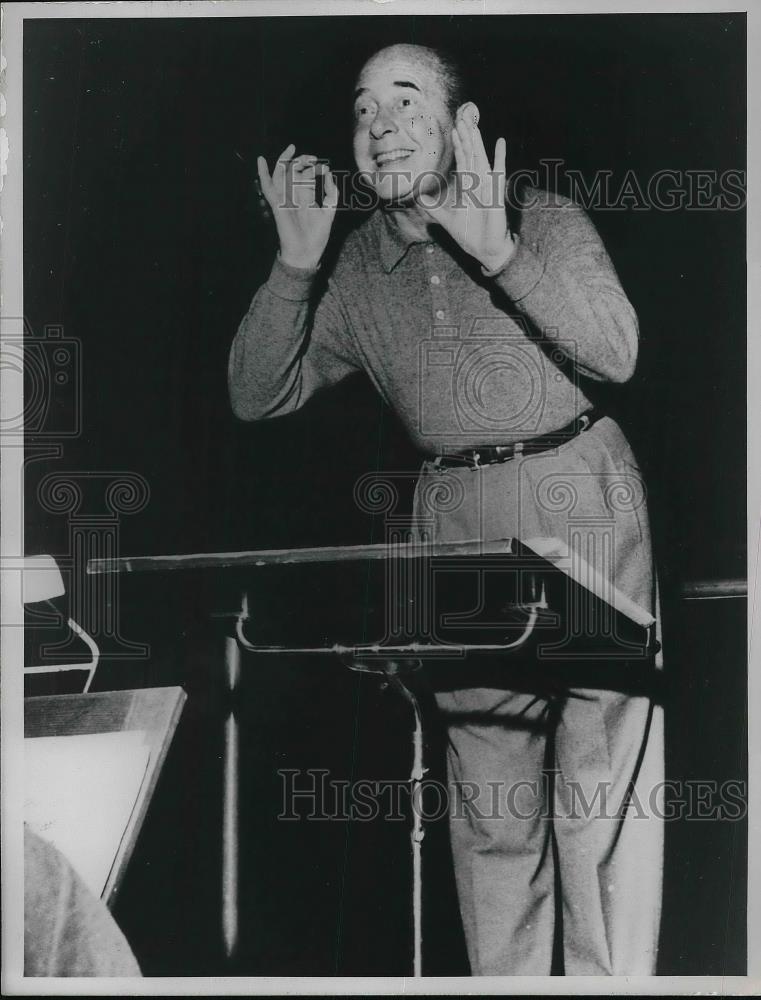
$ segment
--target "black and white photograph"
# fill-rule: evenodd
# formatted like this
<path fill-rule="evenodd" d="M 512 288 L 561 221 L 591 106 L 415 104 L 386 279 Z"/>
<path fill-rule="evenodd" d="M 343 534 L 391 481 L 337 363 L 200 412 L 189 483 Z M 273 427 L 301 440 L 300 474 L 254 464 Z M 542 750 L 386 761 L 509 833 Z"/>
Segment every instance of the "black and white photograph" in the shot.
<path fill-rule="evenodd" d="M 748 186 L 758 12 L 716 5 L 346 2 L 4 3 L 0 80 L 2 479 L 3 994 L 261 993 L 755 993 L 759 987 L 757 805 L 749 797 L 761 754 L 752 644 L 760 501 L 755 438 L 759 249 Z"/>

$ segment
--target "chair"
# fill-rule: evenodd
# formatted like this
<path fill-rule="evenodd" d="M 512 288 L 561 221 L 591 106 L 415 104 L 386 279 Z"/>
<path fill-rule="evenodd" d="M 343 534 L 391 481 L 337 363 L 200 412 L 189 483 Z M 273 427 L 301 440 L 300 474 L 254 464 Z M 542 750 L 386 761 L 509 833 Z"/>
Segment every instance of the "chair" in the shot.
<path fill-rule="evenodd" d="M 66 590 L 60 569 L 54 558 L 48 555 L 25 556 L 23 564 L 23 599 L 24 605 L 47 603 L 65 595 Z M 87 646 L 91 654 L 91 662 L 79 663 L 49 664 L 24 667 L 24 675 L 51 673 L 76 670 L 87 670 L 88 674 L 83 693 L 89 691 L 96 672 L 100 656 L 100 651 L 95 641 L 77 622 L 68 616 L 67 625 Z"/>

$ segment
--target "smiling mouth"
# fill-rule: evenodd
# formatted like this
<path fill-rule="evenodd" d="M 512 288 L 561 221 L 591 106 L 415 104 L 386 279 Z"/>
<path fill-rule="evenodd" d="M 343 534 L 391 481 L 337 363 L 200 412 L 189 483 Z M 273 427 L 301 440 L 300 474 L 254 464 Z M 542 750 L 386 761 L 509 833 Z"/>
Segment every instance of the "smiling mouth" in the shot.
<path fill-rule="evenodd" d="M 377 166 L 381 167 L 389 163 L 395 162 L 409 157 L 414 151 L 410 149 L 396 149 L 376 154 L 374 158 Z"/>

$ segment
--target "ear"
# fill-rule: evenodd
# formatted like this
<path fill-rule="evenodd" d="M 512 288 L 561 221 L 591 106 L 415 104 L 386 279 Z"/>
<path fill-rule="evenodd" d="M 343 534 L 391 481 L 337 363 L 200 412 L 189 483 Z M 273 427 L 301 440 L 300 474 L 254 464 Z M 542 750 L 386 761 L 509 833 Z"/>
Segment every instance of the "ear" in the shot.
<path fill-rule="evenodd" d="M 478 107 L 473 101 L 468 101 L 459 106 L 456 113 L 455 120 L 457 121 L 462 119 L 472 125 L 478 125 L 480 118 L 480 112 Z"/>

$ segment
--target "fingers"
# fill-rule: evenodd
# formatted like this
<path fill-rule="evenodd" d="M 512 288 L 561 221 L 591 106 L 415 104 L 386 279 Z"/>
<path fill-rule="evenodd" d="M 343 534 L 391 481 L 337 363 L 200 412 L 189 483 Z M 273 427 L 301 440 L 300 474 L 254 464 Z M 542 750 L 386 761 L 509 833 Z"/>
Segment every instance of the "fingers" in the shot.
<path fill-rule="evenodd" d="M 320 160 L 315 156 L 306 154 L 294 159 L 289 166 L 298 179 L 294 181 L 295 198 L 300 204 L 315 208 L 320 207 L 333 210 L 338 206 L 339 192 L 328 163 L 324 160 Z M 321 203 L 317 202 L 317 180 L 318 176 L 323 178 Z"/>
<path fill-rule="evenodd" d="M 325 176 L 329 175 L 329 165 L 313 154 L 302 154 L 295 156 L 296 146 L 291 142 L 282 152 L 277 159 L 270 175 L 265 158 L 261 156 L 257 157 L 257 168 L 262 191 L 270 206 L 274 208 L 274 202 L 280 202 L 285 191 L 289 191 L 289 199 L 295 199 L 298 204 L 303 205 L 307 203 L 315 205 L 314 196 L 317 174 Z M 331 175 L 330 200 L 334 200 L 336 207 L 338 198 L 338 190 Z"/>
<path fill-rule="evenodd" d="M 506 140 L 501 136 L 497 141 L 495 146 L 494 163 L 494 172 L 497 173 L 505 174 L 506 170 Z"/>
<path fill-rule="evenodd" d="M 469 125 L 473 126 L 478 124 L 480 115 L 478 107 L 473 101 L 467 101 L 458 108 L 458 116 Z"/>
<path fill-rule="evenodd" d="M 281 154 L 276 163 L 285 165 L 292 158 L 295 151 L 295 145 L 292 143 L 290 143 Z"/>
<path fill-rule="evenodd" d="M 478 175 L 482 185 L 487 182 L 487 178 L 491 179 L 493 185 L 492 190 L 496 198 L 496 205 L 504 206 L 506 183 L 506 143 L 504 138 L 500 137 L 495 146 L 494 158 L 492 167 L 484 145 L 482 134 L 478 126 L 479 117 L 477 107 L 469 101 L 458 110 L 452 134 L 456 172 L 461 173 L 469 171 Z"/>
<path fill-rule="evenodd" d="M 495 146 L 494 161 L 494 173 L 496 177 L 497 185 L 497 193 L 498 205 L 504 205 L 505 198 L 506 176 L 506 140 L 501 136 L 497 141 Z"/>
<path fill-rule="evenodd" d="M 476 169 L 473 142 L 473 132 L 475 127 L 472 118 L 468 123 L 462 113 L 459 112 L 455 127 L 455 132 L 460 143 L 464 165 L 463 169 L 472 171 Z"/>
<path fill-rule="evenodd" d="M 302 174 L 307 173 L 317 160 L 316 156 L 309 154 L 304 154 L 294 157 L 295 149 L 295 144 L 289 144 L 281 154 L 276 163 L 272 178 L 274 182 L 276 176 L 282 179 L 289 170 L 296 174 Z"/>
<path fill-rule="evenodd" d="M 273 192 L 276 187 L 281 189 L 284 183 L 287 166 L 291 159 L 295 150 L 295 145 L 291 143 L 285 148 L 276 161 L 271 177 Z"/>
<path fill-rule="evenodd" d="M 321 176 L 326 177 L 330 172 L 330 167 L 327 161 L 323 160 L 318 160 L 315 156 L 314 162 L 309 165 L 307 169 L 312 170 L 314 177 Z"/>
<path fill-rule="evenodd" d="M 491 169 L 489 159 L 486 152 L 481 131 L 480 130 L 476 120 L 471 127 L 471 139 L 474 157 L 475 167 L 479 172 L 488 171 Z"/>
<path fill-rule="evenodd" d="M 455 125 L 467 160 L 467 169 L 482 173 L 489 169 L 489 163 L 478 126 L 479 118 L 479 108 L 470 100 L 462 105 L 458 110 L 455 121 Z"/>
<path fill-rule="evenodd" d="M 271 185 L 271 181 L 269 172 L 265 158 L 260 155 L 257 158 L 257 166 L 258 176 L 263 189 L 264 190 Z"/>
<path fill-rule="evenodd" d="M 263 156 L 257 156 L 257 168 L 260 185 L 262 193 L 268 204 L 272 207 L 274 195 L 274 191 L 266 161 Z"/>
<path fill-rule="evenodd" d="M 324 186 L 323 207 L 332 210 L 337 207 L 339 194 L 338 189 L 332 174 L 326 165 L 322 165 L 326 168 L 323 172 Z"/>
<path fill-rule="evenodd" d="M 302 154 L 297 157 L 293 158 L 288 164 L 289 167 L 293 169 L 295 173 L 302 173 L 307 172 L 314 167 L 318 160 L 316 156 L 309 154 Z"/>
<path fill-rule="evenodd" d="M 455 169 L 457 173 L 462 173 L 471 169 L 467 159 L 467 155 L 456 124 L 452 131 L 452 139 L 455 157 Z"/>

